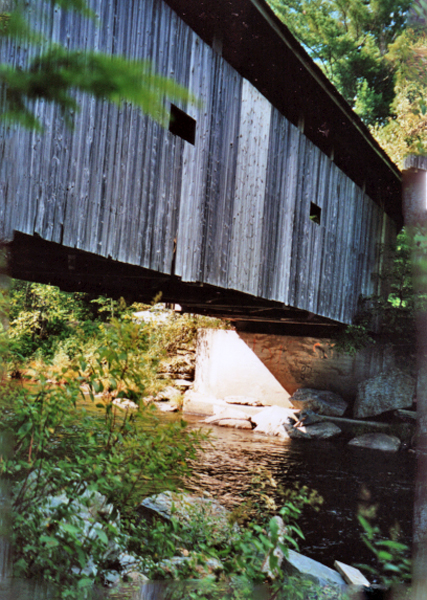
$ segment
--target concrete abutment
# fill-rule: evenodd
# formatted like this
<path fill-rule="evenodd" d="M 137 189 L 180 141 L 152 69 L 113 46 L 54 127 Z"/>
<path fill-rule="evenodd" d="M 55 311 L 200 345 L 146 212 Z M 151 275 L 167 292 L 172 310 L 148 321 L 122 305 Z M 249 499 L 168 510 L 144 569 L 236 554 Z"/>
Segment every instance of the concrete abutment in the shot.
<path fill-rule="evenodd" d="M 391 345 L 378 343 L 361 351 L 354 356 L 337 352 L 331 340 L 324 338 L 289 336 L 241 332 L 229 330 L 206 329 L 199 332 L 194 392 L 201 397 L 209 398 L 213 401 L 235 396 L 254 398 L 266 405 L 290 406 L 289 398 L 298 388 L 310 388 L 332 391 L 339 394 L 352 406 L 356 396 L 358 383 L 385 371 L 389 370 L 397 366 L 395 352 Z M 189 412 L 200 412 L 194 409 Z"/>

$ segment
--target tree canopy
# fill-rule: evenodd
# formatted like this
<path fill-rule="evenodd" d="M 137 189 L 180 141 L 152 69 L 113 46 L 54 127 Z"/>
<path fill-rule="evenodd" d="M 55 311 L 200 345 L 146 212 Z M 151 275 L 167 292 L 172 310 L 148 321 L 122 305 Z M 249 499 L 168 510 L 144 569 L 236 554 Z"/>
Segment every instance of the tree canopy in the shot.
<path fill-rule="evenodd" d="M 396 75 L 395 96 L 392 105 L 393 115 L 389 117 L 383 126 L 375 126 L 372 131 L 375 137 L 400 168 L 402 168 L 404 158 L 408 153 L 427 155 L 427 37 L 424 30 L 409 29 L 390 46 L 387 58 L 392 63 Z"/>
<path fill-rule="evenodd" d="M 390 46 L 403 32 L 408 11 L 413 0 L 269 0 L 273 9 L 305 47 L 311 56 L 322 68 L 328 77 L 363 120 L 370 125 L 384 123 L 391 114 L 391 107 L 394 97 L 395 74 L 393 66 L 386 58 Z"/>

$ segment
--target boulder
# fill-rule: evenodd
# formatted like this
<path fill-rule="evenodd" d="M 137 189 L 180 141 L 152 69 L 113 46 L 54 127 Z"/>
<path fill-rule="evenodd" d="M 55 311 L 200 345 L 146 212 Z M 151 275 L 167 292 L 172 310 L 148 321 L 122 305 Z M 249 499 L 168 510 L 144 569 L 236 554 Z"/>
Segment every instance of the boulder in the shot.
<path fill-rule="evenodd" d="M 138 410 L 138 405 L 134 402 L 128 399 L 124 398 L 116 398 L 116 399 L 112 401 L 112 404 L 119 408 L 119 409 L 127 411 L 127 410 L 131 410 L 133 411 Z"/>
<path fill-rule="evenodd" d="M 150 581 L 148 577 L 142 573 L 138 571 L 132 571 L 125 573 L 124 578 L 125 580 L 137 585 L 139 584 L 139 585 L 147 581 Z"/>
<path fill-rule="evenodd" d="M 276 406 L 272 406 L 260 411 L 258 414 L 251 417 L 252 422 L 256 425 L 254 432 L 281 437 L 282 439 L 286 439 L 289 437 L 283 425 L 288 423 L 290 419 L 295 421 L 295 410 Z"/>
<path fill-rule="evenodd" d="M 228 396 L 223 399 L 228 404 L 234 404 L 252 406 L 265 406 L 262 400 L 253 397 L 243 396 Z"/>
<path fill-rule="evenodd" d="M 328 567 L 293 550 L 289 549 L 287 557 L 284 557 L 282 564 L 282 569 L 290 575 L 300 575 L 312 581 L 319 586 L 331 586 L 342 589 L 346 586 L 345 582 L 341 575 L 336 571 Z"/>
<path fill-rule="evenodd" d="M 319 439 L 326 439 L 334 437 L 341 434 L 341 429 L 336 425 L 330 422 L 325 422 L 321 423 L 318 423 L 301 427 L 302 428 L 295 428 L 302 430 L 312 438 Z"/>
<path fill-rule="evenodd" d="M 189 539 L 195 535 L 208 535 L 214 538 L 218 543 L 227 542 L 238 530 L 237 526 L 229 526 L 229 511 L 214 499 L 167 491 L 144 499 L 138 507 L 138 511 L 147 517 L 157 516 L 169 522 L 173 517 L 181 523 L 190 532 Z"/>
<path fill-rule="evenodd" d="M 178 412 L 179 408 L 176 404 L 169 402 L 155 402 L 156 408 L 162 412 Z"/>
<path fill-rule="evenodd" d="M 349 443 L 349 445 L 371 449 L 394 452 L 398 450 L 400 446 L 400 440 L 395 436 L 382 433 L 368 433 L 352 439 Z"/>
<path fill-rule="evenodd" d="M 221 419 L 214 422 L 215 425 L 222 427 L 227 427 L 239 429 L 243 429 L 252 430 L 252 425 L 249 419 L 243 420 L 245 419 Z"/>
<path fill-rule="evenodd" d="M 308 388 L 302 388 L 297 390 L 289 400 L 295 408 L 306 411 L 310 410 L 316 413 L 328 416 L 342 416 L 345 412 L 348 405 L 341 396 L 332 392 L 324 390 L 316 390 Z"/>
<path fill-rule="evenodd" d="M 226 405 L 216 405 L 213 407 L 214 415 L 203 420 L 203 422 L 208 423 L 216 424 L 220 421 L 233 419 L 231 420 L 247 421 L 252 428 L 250 421 L 250 417 L 244 412 L 240 410 L 230 407 Z"/>
<path fill-rule="evenodd" d="M 306 432 L 306 428 L 304 427 L 296 427 L 289 424 L 284 424 L 283 427 L 284 427 L 289 438 L 294 439 L 311 439 L 311 436 Z"/>
<path fill-rule="evenodd" d="M 180 571 L 187 570 L 191 568 L 201 577 L 207 577 L 224 570 L 222 563 L 217 558 L 211 557 L 206 557 L 203 559 L 197 555 L 189 555 L 187 556 L 177 556 L 161 561 L 158 566 L 167 574 L 172 576 L 177 579 Z"/>
<path fill-rule="evenodd" d="M 285 537 L 287 533 L 287 529 L 282 518 L 279 516 L 274 516 L 272 519 L 275 523 L 277 527 L 277 540 L 275 546 L 269 549 L 266 555 L 261 568 L 262 572 L 267 574 L 270 579 L 276 578 L 279 573 L 279 569 L 271 569 L 270 560 L 271 555 L 275 556 L 278 560 L 278 568 L 282 564 L 285 554 L 280 546 L 286 543 Z M 269 534 L 269 538 L 271 541 L 271 534 Z"/>
<path fill-rule="evenodd" d="M 182 393 L 173 386 L 166 386 L 163 390 L 159 392 L 155 398 L 156 401 L 170 401 L 178 403 L 182 403 Z"/>
<path fill-rule="evenodd" d="M 298 422 L 299 422 L 305 425 L 305 426 L 314 424 L 324 422 L 324 421 L 323 417 L 318 415 L 318 413 L 316 413 L 311 410 L 302 410 L 298 415 L 297 413 Z"/>
<path fill-rule="evenodd" d="M 355 418 L 363 418 L 376 415 L 396 409 L 410 407 L 412 404 L 415 391 L 415 379 L 407 372 L 398 369 L 395 369 L 382 373 L 359 384 L 355 403 L 353 411 Z"/>

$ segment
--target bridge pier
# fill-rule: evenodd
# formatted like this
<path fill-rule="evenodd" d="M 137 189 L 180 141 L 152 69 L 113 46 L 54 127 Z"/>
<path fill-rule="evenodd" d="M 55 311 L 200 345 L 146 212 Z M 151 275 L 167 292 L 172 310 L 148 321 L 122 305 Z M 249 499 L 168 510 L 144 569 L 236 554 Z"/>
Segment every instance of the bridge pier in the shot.
<path fill-rule="evenodd" d="M 304 387 L 329 390 L 339 394 L 347 401 L 352 403 L 356 396 L 358 384 L 362 381 L 394 367 L 396 361 L 394 352 L 391 345 L 378 343 L 359 352 L 354 356 L 334 351 L 334 343 L 331 339 L 325 338 L 302 336 L 290 336 L 240 332 L 240 336 L 265 365 L 291 396 L 298 389 Z"/>
<path fill-rule="evenodd" d="M 290 406 L 289 397 L 299 388 L 308 387 L 336 392 L 352 405 L 356 396 L 358 383 L 396 365 L 396 357 L 390 345 L 378 344 L 359 352 L 355 357 L 334 351 L 333 342 L 329 338 L 291 336 L 209 329 L 199 331 L 196 371 L 195 391 L 199 396 L 199 402 L 205 396 L 208 404 L 213 402 L 214 398 L 222 399 L 230 396 L 248 396 L 262 401 L 268 405 Z M 197 408 L 188 406 L 189 412 L 201 412 L 203 407 Z M 210 408 L 206 406 L 206 412 L 210 415 Z"/>
<path fill-rule="evenodd" d="M 45 241 L 39 238 L 16 233 L 13 242 L 8 246 L 9 258 L 9 274 L 13 277 L 55 285 L 66 291 L 83 291 L 117 297 L 124 296 L 129 302 L 137 301 L 150 303 L 161 292 L 163 302 L 181 303 L 184 311 L 229 319 L 236 325 L 238 332 L 215 331 L 206 347 L 209 360 L 205 360 L 203 368 L 215 370 L 217 382 L 230 382 L 240 372 L 239 384 L 233 383 L 228 394 L 222 384 L 219 388 L 212 387 L 210 393 L 219 397 L 226 395 L 245 395 L 246 386 L 253 391 L 259 384 L 257 380 L 265 378 L 265 382 L 260 387 L 260 395 L 271 397 L 273 404 L 280 404 L 301 387 L 333 390 L 351 403 L 356 396 L 358 383 L 394 366 L 396 359 L 391 347 L 378 343 L 352 357 L 335 351 L 331 340 L 338 331 L 340 324 L 303 310 L 296 309 L 235 291 L 202 284 L 185 282 L 175 275 L 161 273 L 104 258 L 97 255 Z M 241 370 L 240 365 L 243 354 L 251 368 Z M 267 369 L 274 381 L 267 384 Z"/>

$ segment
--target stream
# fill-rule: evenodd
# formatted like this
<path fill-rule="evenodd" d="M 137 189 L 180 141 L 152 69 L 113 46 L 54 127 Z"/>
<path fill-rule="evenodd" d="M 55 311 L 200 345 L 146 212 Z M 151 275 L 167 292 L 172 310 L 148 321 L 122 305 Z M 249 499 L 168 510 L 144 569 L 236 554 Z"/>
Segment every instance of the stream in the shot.
<path fill-rule="evenodd" d="M 296 484 L 303 485 L 318 492 L 324 501 L 317 513 L 312 507 L 305 507 L 299 524 L 306 538 L 298 543 L 302 553 L 332 568 L 335 559 L 348 564 L 375 564 L 374 558 L 361 539 L 361 527 L 357 521 L 358 506 L 377 505 L 376 523 L 385 537 L 389 537 L 390 527 L 397 527 L 400 531 L 399 541 L 411 546 L 415 471 L 415 454 L 404 450 L 394 453 L 390 453 L 348 446 L 339 441 L 291 440 L 284 441 L 243 430 L 211 427 L 213 447 L 206 446 L 205 453 L 196 468 L 199 488 L 206 490 L 232 510 L 242 499 L 236 496 L 243 493 L 249 488 L 256 469 L 268 469 L 276 481 L 286 489 Z M 186 417 L 190 427 L 204 427 L 195 417 Z M 280 506 L 280 497 L 275 498 Z"/>
<path fill-rule="evenodd" d="M 192 493 L 208 492 L 232 510 L 242 505 L 242 496 L 250 490 L 255 475 L 270 472 L 279 486 L 288 489 L 298 484 L 317 491 L 325 500 L 317 513 L 312 507 L 305 507 L 299 523 L 306 539 L 299 541 L 300 552 L 331 567 L 336 559 L 348 564 L 374 564 L 374 558 L 361 540 L 361 528 L 357 520 L 358 507 L 361 503 L 378 506 L 376 523 L 387 538 L 391 527 L 398 527 L 400 531 L 399 540 L 407 544 L 411 544 L 415 467 L 415 454 L 404 450 L 394 453 L 389 453 L 350 447 L 339 441 L 289 440 L 284 441 L 243 430 L 230 429 L 203 425 L 198 417 L 185 416 L 190 428 L 200 428 L 211 431 L 211 443 L 205 443 L 205 451 L 195 466 L 195 475 L 187 486 Z M 27 595 L 23 589 L 13 591 L 10 597 L 5 589 L 5 580 L 0 577 L 0 591 L 2 600 L 26 599 Z M 0 560 L 4 577 L 4 549 L 1 543 Z M 164 414 L 163 419 L 175 419 L 178 415 Z M 280 507 L 280 496 L 276 493 L 275 501 Z M 27 598 L 35 598 L 33 589 Z M 275 494 L 274 488 L 268 488 L 270 493 Z"/>

